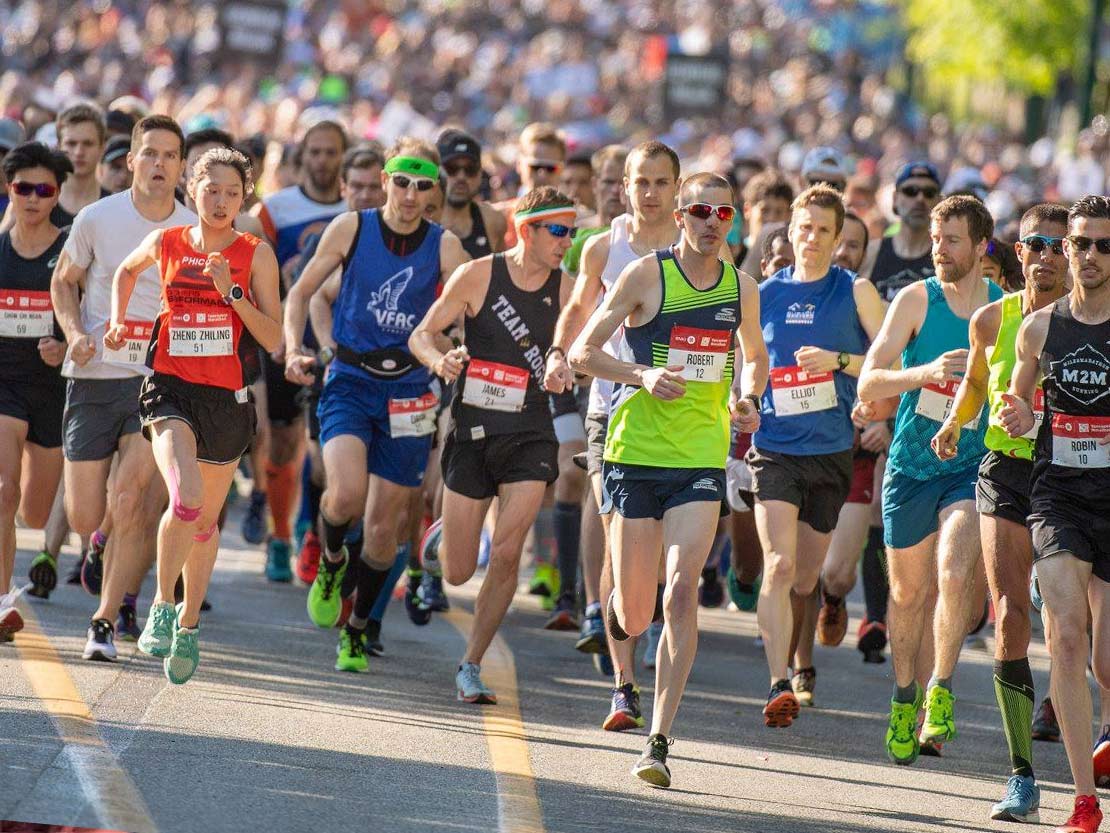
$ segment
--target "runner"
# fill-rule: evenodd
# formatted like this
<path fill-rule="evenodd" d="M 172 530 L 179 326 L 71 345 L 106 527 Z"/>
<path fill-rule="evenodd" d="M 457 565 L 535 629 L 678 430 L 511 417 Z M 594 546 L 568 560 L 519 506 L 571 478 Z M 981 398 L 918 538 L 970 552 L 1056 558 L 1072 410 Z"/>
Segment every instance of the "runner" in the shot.
<path fill-rule="evenodd" d="M 1033 483 L 1029 518 L 1037 576 L 1051 633 L 1049 648 L 1053 663 L 1050 691 L 1060 725 L 1077 795 L 1073 814 L 1056 833 L 1095 833 L 1102 820 L 1092 763 L 1092 706 L 1086 676 L 1088 657 L 1100 687 L 1110 688 L 1110 543 L 1110 398 L 1106 397 L 1110 361 L 1105 354 L 1110 338 L 1110 198 L 1090 195 L 1077 201 L 1069 211 L 1065 248 L 1072 279 L 1071 293 L 1024 319 L 1017 334 L 1017 363 L 998 419 L 1011 440 L 1026 437 L 1036 429 Z M 1037 375 L 1043 376 L 1043 418 L 1038 428 L 1034 412 Z M 1093 645 L 1087 640 L 1088 615 L 1092 620 Z"/>
<path fill-rule="evenodd" d="M 597 168 L 590 154 L 579 153 L 568 156 L 559 174 L 559 187 L 574 201 L 579 219 L 582 224 L 588 226 L 601 224 L 596 217 L 598 206 L 595 199 L 595 185 Z"/>
<path fill-rule="evenodd" d="M 942 461 L 956 455 L 963 424 L 974 419 L 988 400 L 991 408 L 984 441 L 988 452 L 979 467 L 976 500 L 986 571 L 996 612 L 994 686 L 1013 767 L 1005 797 L 991 809 L 991 819 L 1022 822 L 1039 820 L 1039 796 L 1032 765 L 1032 725 L 1035 697 L 1027 650 L 1031 635 L 1030 610 L 1030 582 L 1033 559 L 1032 541 L 1027 526 L 1035 428 L 1028 437 L 1009 438 L 998 417 L 1016 363 L 1015 340 L 1023 318 L 1049 305 L 1067 293 L 1067 263 L 1063 246 L 1069 220 L 1066 207 L 1041 203 L 1025 212 L 1020 223 L 1020 241 L 1015 247 L 1025 280 L 1025 289 L 979 309 L 971 318 L 969 362 L 950 414 L 932 440 L 933 448 Z M 1038 418 L 1043 419 L 1043 393 L 1038 386 L 1035 396 Z"/>
<path fill-rule="evenodd" d="M 482 528 L 492 499 L 497 496 L 499 506 L 488 567 L 475 604 L 474 620 L 455 682 L 459 701 L 492 705 L 497 695 L 481 681 L 479 666 L 514 596 L 523 542 L 537 515 L 546 489 L 558 476 L 558 446 L 547 394 L 543 391 L 544 357 L 551 347 L 558 312 L 569 296 L 573 282 L 559 268 L 574 235 L 574 201 L 547 185 L 526 193 L 516 205 L 517 243 L 508 252 L 485 257 L 459 268 L 409 340 L 411 353 L 447 382 L 461 380 L 452 408 L 455 424 L 443 451 L 444 500 L 438 554 L 446 582 L 460 586 L 475 574 Z M 465 314 L 465 344 L 443 351 L 437 344 L 437 335 Z"/>
<path fill-rule="evenodd" d="M 0 476 L 0 643 L 22 627 L 22 619 L 8 594 L 12 583 L 16 545 L 16 512 L 26 527 L 45 528 L 62 475 L 61 425 L 65 394 L 59 367 L 65 355 L 64 339 L 52 313 L 49 291 L 51 273 L 67 236 L 48 220 L 72 165 L 64 155 L 36 141 L 18 145 L 5 155 L 2 166 L 15 222 L 9 231 L 0 233 Z M 44 551 L 32 561 L 32 577 L 38 597 L 46 598 L 57 583 L 56 559 Z"/>
<path fill-rule="evenodd" d="M 770 359 L 771 383 L 762 400 L 762 423 L 745 458 L 752 473 L 756 524 L 765 558 L 757 613 L 772 683 L 763 713 L 766 726 L 789 727 L 798 713 L 800 696 L 811 703 L 816 674 L 812 666 L 788 670 L 805 618 L 805 609 L 818 581 L 832 533 L 851 486 L 854 434 L 851 413 L 856 397 L 856 380 L 870 339 L 879 333 L 884 311 L 874 286 L 832 262 L 842 235 L 845 212 L 840 194 L 828 185 L 814 185 L 795 198 L 788 230 L 796 263 L 766 280 L 759 286 L 761 323 Z"/>
<path fill-rule="evenodd" d="M 132 181 L 132 173 L 127 165 L 127 156 L 130 149 L 130 135 L 114 135 L 106 143 L 97 169 L 97 179 L 101 189 L 111 194 L 119 193 L 131 187 Z"/>
<path fill-rule="evenodd" d="M 184 138 L 178 124 L 167 116 L 147 116 L 135 125 L 129 162 L 135 178 L 131 188 L 86 207 L 75 221 L 52 278 L 51 291 L 55 314 L 70 346 L 62 373 L 68 379 L 63 431 L 66 512 L 74 532 L 91 538 L 81 581 L 88 587 L 90 573 L 99 587 L 104 538 L 102 527 L 107 515 L 112 521 L 111 549 L 104 562 L 101 601 L 91 620 L 84 658 L 113 661 L 116 655 L 112 620 L 129 590 L 140 582 L 148 563 L 142 544 L 146 518 L 143 501 L 156 465 L 149 445 L 140 435 L 139 390 L 149 371 L 145 363 L 147 345 L 159 304 L 158 271 L 151 269 L 139 275 L 129 310 L 127 344 L 117 350 L 104 348 L 101 340 L 110 318 L 112 278 L 121 261 L 153 231 L 192 223 L 196 216 L 175 201 L 174 190 L 184 162 Z M 108 475 L 117 452 L 119 458 L 110 484 Z"/>
<path fill-rule="evenodd" d="M 993 230 L 993 220 L 983 204 L 972 197 L 951 197 L 933 208 L 930 234 L 937 276 L 912 283 L 899 291 L 864 364 L 859 387 L 859 399 L 870 402 L 901 394 L 883 487 L 884 540 L 887 547 L 891 594 L 888 619 L 895 676 L 895 687 L 886 739 L 887 754 L 896 764 L 913 764 L 923 743 L 955 739 L 952 679 L 963 640 L 980 616 L 982 600 L 969 591 L 981 561 L 978 525 L 973 501 L 986 424 L 979 414 L 967 425 L 958 454 L 940 462 L 926 446 L 950 411 L 959 377 L 966 372 L 969 342 L 968 321 L 975 310 L 1002 296 L 997 286 L 982 278 L 978 264 Z M 936 658 L 928 664 L 929 640 L 922 635 L 930 625 L 927 601 L 935 580 L 939 590 L 932 630 Z M 918 712 L 924 702 L 926 710 L 919 737 L 915 730 Z M 927 695 L 919 682 L 932 664 Z M 902 369 L 890 370 L 901 354 Z"/>
<path fill-rule="evenodd" d="M 69 158 L 74 168 L 74 172 L 63 186 L 58 203 L 52 212 L 51 220 L 59 229 L 70 226 L 81 209 L 111 194 L 101 187 L 97 178 L 97 166 L 105 147 L 107 135 L 103 112 L 93 104 L 78 103 L 62 111 L 55 122 L 59 147 Z"/>
<path fill-rule="evenodd" d="M 546 185 L 556 186 L 566 158 L 566 140 L 553 124 L 543 122 L 535 122 L 526 126 L 520 135 L 516 164 L 516 169 L 520 179 L 520 195 L 535 188 Z M 518 196 L 495 204 L 494 208 L 503 213 L 507 223 L 503 247 L 509 248 L 516 245 L 515 206 Z"/>
<path fill-rule="evenodd" d="M 447 193 L 441 224 L 456 235 L 471 258 L 480 258 L 494 251 L 502 250 L 506 229 L 506 220 L 503 214 L 488 203 L 477 199 L 482 181 L 481 147 L 477 140 L 461 130 L 447 129 L 438 136 L 437 147 L 442 163 L 442 172 L 447 176 Z"/>
<path fill-rule="evenodd" d="M 791 216 L 791 206 L 796 192 L 780 171 L 769 169 L 756 174 L 749 180 L 743 191 L 743 212 L 746 234 L 735 259 L 742 270 L 750 274 L 757 273 L 762 253 L 763 239 L 771 230 L 785 225 Z"/>
<path fill-rule="evenodd" d="M 725 462 L 728 452 L 730 409 L 742 430 L 753 431 L 759 424 L 758 398 L 766 384 L 767 358 L 759 327 L 759 298 L 755 281 L 718 257 L 735 212 L 731 187 L 724 177 L 702 172 L 683 181 L 674 217 L 682 236 L 673 247 L 636 260 L 625 269 L 570 351 L 571 368 L 615 383 L 603 465 L 604 511 L 612 511 L 613 590 L 607 601 L 608 631 L 618 642 L 645 631 L 655 616 L 657 575 L 661 553 L 666 553 L 666 588 L 663 598 L 664 624 L 656 670 L 655 704 L 647 749 L 632 772 L 655 787 L 671 786 L 666 760 L 672 740 L 668 737 L 697 649 L 697 583 L 714 538 L 725 492 Z M 623 361 L 607 353 L 603 347 L 624 324 L 619 354 L 635 361 Z M 733 369 L 738 347 L 745 363 L 735 386 Z"/>
<path fill-rule="evenodd" d="M 866 264 L 862 267 L 861 276 L 869 278 L 875 285 L 886 302 L 892 302 L 896 294 L 907 285 L 935 274 L 930 237 L 930 213 L 940 200 L 941 187 L 939 174 L 935 166 L 927 161 L 911 161 L 900 169 L 895 179 L 895 191 L 893 199 L 893 212 L 899 219 L 895 235 L 871 241 Z"/>
<path fill-rule="evenodd" d="M 625 159 L 622 181 L 630 212 L 612 219 L 609 234 L 600 234 L 590 239 L 582 251 L 580 275 L 570 300 L 557 322 L 551 355 L 547 359 L 546 384 L 549 390 L 565 390 L 573 378 L 563 351 L 567 350 L 627 266 L 658 249 L 668 249 L 679 237 L 674 218 L 680 168 L 678 155 L 664 143 L 652 141 L 639 144 Z M 581 651 L 611 658 L 614 681 L 610 710 L 603 723 L 603 728 L 612 732 L 644 726 L 640 704 L 640 694 L 635 675 L 635 640 L 617 641 L 610 637 L 602 621 L 602 599 L 607 599 L 613 588 L 611 541 L 611 513 L 600 514 L 604 534 L 602 552 L 585 554 L 583 570 L 587 604 L 576 648 Z M 605 379 L 593 378 L 585 425 L 587 437 L 587 472 L 591 482 L 594 502 L 600 507 L 604 503 L 601 476 L 613 383 Z M 616 356 L 621 340 L 616 333 L 603 346 L 610 356 Z"/>
<path fill-rule="evenodd" d="M 319 405 L 326 487 L 321 503 L 324 551 L 307 600 L 308 617 L 319 627 L 334 627 L 341 615 L 342 601 L 340 590 L 349 561 L 344 541 L 353 520 L 364 514 L 365 545 L 360 552 L 354 610 L 340 634 L 336 670 L 367 672 L 365 631 L 372 608 L 393 568 L 405 513 L 414 490 L 420 487 L 431 444 L 437 399 L 429 375 L 407 351 L 407 339 L 432 304 L 442 274 L 451 272 L 468 258 L 457 237 L 424 219 L 424 209 L 439 177 L 439 157 L 434 147 L 420 140 L 404 137 L 389 151 L 382 177 L 387 190 L 385 208 L 345 213 L 327 226 L 316 252 L 290 292 L 285 311 L 286 374 L 297 385 L 312 384 L 312 369 L 324 359 L 308 352 L 302 343 L 310 299 L 337 269 L 343 269 L 331 336 L 337 345 Z"/>
<path fill-rule="evenodd" d="M 143 652 L 163 659 L 165 678 L 178 686 L 191 679 L 199 663 L 199 615 L 221 539 L 217 522 L 239 460 L 250 444 L 256 419 L 246 382 L 245 362 L 253 359 L 257 343 L 267 350 L 277 349 L 281 336 L 277 262 L 271 248 L 256 237 L 233 229 L 245 194 L 251 187 L 250 162 L 231 148 L 213 148 L 197 159 L 187 189 L 199 213 L 199 224 L 154 231 L 119 265 L 113 283 L 111 323 L 103 339 L 107 350 L 125 350 L 130 333 L 126 322 L 129 302 L 144 271 L 157 264 L 162 283 L 162 307 L 155 322 L 149 357 L 153 374 L 143 382 L 139 400 L 143 428 L 172 501 L 163 516 L 158 537 L 158 588 L 138 645 Z M 184 603 L 174 606 L 174 584 L 184 574 Z M 243 339 L 244 327 L 252 338 Z"/>

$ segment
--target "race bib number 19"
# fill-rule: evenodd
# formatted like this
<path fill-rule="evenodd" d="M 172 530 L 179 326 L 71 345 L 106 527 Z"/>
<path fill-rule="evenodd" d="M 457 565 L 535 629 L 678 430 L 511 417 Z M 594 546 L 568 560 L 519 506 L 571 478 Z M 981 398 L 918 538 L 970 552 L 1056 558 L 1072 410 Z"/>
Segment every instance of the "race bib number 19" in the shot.
<path fill-rule="evenodd" d="M 54 321 L 50 293 L 46 291 L 32 291 L 0 289 L 0 336 L 15 338 L 40 338 L 54 335 Z"/>
<path fill-rule="evenodd" d="M 1051 421 L 1053 455 L 1052 462 L 1057 465 L 1072 468 L 1110 468 L 1110 443 L 1099 442 L 1110 436 L 1110 417 L 1079 417 L 1062 414 L 1054 414 Z"/>
<path fill-rule="evenodd" d="M 435 411 L 438 401 L 434 393 L 429 392 L 420 397 L 397 399 L 390 399 L 388 405 L 390 424 L 390 434 L 392 438 L 426 436 L 436 431 Z"/>
<path fill-rule="evenodd" d="M 671 333 L 667 361 L 668 366 L 683 366 L 682 376 L 687 381 L 720 382 L 724 375 L 731 339 L 729 331 L 702 329 L 678 326 L 673 326 Z"/>
<path fill-rule="evenodd" d="M 125 334 L 126 343 L 119 349 L 104 349 L 104 360 L 113 363 L 140 366 L 145 364 L 150 339 L 153 332 L 153 322 L 145 321 L 124 321 L 126 329 Z"/>
<path fill-rule="evenodd" d="M 810 373 L 797 366 L 775 368 L 770 371 L 773 404 L 775 415 L 780 417 L 817 412 L 837 407 L 837 395 L 832 372 Z"/>
<path fill-rule="evenodd" d="M 529 375 L 528 371 L 507 365 L 473 359 L 469 362 L 463 393 L 463 403 L 488 410 L 507 412 L 519 412 L 523 410 Z"/>
<path fill-rule="evenodd" d="M 204 356 L 202 357 L 229 356 L 233 354 L 233 334 L 232 311 L 174 313 L 171 318 L 170 327 L 169 355 L 177 357 Z"/>
<path fill-rule="evenodd" d="M 938 423 L 943 423 L 950 413 L 954 403 L 954 399 L 960 383 L 954 380 L 930 383 L 920 390 L 915 413 Z M 977 430 L 981 415 L 981 409 L 979 414 L 965 424 L 964 428 L 970 430 Z"/>

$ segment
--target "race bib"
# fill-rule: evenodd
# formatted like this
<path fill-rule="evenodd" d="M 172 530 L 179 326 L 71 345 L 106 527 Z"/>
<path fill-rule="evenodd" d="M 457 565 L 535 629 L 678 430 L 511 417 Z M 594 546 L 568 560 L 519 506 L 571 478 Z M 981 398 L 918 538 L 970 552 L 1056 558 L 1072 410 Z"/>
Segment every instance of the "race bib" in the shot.
<path fill-rule="evenodd" d="M 817 412 L 837 407 L 837 396 L 832 372 L 810 373 L 797 366 L 771 369 L 770 374 L 774 411 L 776 416 L 787 416 Z"/>
<path fill-rule="evenodd" d="M 176 357 L 200 356 L 208 357 L 233 355 L 233 333 L 232 318 L 233 312 L 229 311 L 182 312 L 172 314 L 170 324 L 169 355 Z"/>
<path fill-rule="evenodd" d="M 40 338 L 54 335 L 54 320 L 51 299 L 49 291 L 39 291 L 0 289 L 0 336 L 14 338 Z"/>
<path fill-rule="evenodd" d="M 954 379 L 949 381 L 929 383 L 920 390 L 915 413 L 942 424 L 949 415 L 953 407 L 954 399 L 960 383 Z M 979 413 L 962 427 L 969 430 L 977 430 L 981 415 L 981 409 Z"/>
<path fill-rule="evenodd" d="M 111 363 L 139 366 L 145 365 L 150 338 L 153 332 L 153 322 L 147 321 L 124 321 L 126 343 L 119 349 L 104 349 L 104 360 Z"/>
<path fill-rule="evenodd" d="M 1033 428 L 1028 432 L 1022 436 L 1027 439 L 1035 440 L 1041 428 L 1044 418 L 1044 394 L 1042 389 L 1038 387 L 1035 392 L 1033 404 L 1034 422 Z"/>
<path fill-rule="evenodd" d="M 1110 417 L 1080 417 L 1054 413 L 1051 424 L 1053 457 L 1052 462 L 1057 465 L 1072 468 L 1110 468 L 1110 444 L 1103 444 L 1098 441 L 1110 436 Z"/>
<path fill-rule="evenodd" d="M 502 364 L 472 359 L 468 366 L 466 383 L 463 392 L 463 403 L 492 411 L 519 412 L 523 409 L 529 374 L 526 370 Z"/>
<path fill-rule="evenodd" d="M 422 396 L 413 398 L 390 399 L 388 405 L 390 424 L 390 434 L 392 438 L 426 436 L 433 433 L 436 429 L 435 413 L 438 401 L 434 393 L 428 392 Z"/>
<path fill-rule="evenodd" d="M 667 366 L 683 366 L 682 376 L 686 381 L 720 382 L 723 377 L 731 340 L 729 330 L 709 330 L 678 326 L 672 327 L 667 359 Z"/>

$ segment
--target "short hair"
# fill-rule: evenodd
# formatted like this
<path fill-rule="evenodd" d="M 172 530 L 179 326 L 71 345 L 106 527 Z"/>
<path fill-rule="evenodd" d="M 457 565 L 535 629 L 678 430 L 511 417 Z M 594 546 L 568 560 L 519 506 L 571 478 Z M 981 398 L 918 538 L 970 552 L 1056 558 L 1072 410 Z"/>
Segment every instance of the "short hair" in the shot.
<path fill-rule="evenodd" d="M 1110 220 L 1110 197 L 1099 195 L 1087 195 L 1076 201 L 1072 206 L 1068 214 L 1069 225 L 1074 220 L 1079 218 L 1100 219 Z"/>
<path fill-rule="evenodd" d="M 63 184 L 68 174 L 74 171 L 72 163 L 66 155 L 60 151 L 49 147 L 42 142 L 32 141 L 22 143 L 9 150 L 3 160 L 2 168 L 5 179 L 10 183 L 19 171 L 40 167 L 49 170 L 54 176 L 59 187 Z"/>
<path fill-rule="evenodd" d="M 575 202 L 571 198 L 554 187 L 545 185 L 533 188 L 523 195 L 516 204 L 514 212 L 520 212 L 551 208 L 566 208 L 574 211 Z"/>
<path fill-rule="evenodd" d="M 55 123 L 56 131 L 60 143 L 64 127 L 82 123 L 91 123 L 95 126 L 101 144 L 105 143 L 107 136 L 107 128 L 103 111 L 97 105 L 87 102 L 81 102 L 68 107 L 59 114 Z"/>
<path fill-rule="evenodd" d="M 437 149 L 434 144 L 420 138 L 409 136 L 403 136 L 388 150 L 385 156 L 386 161 L 398 156 L 413 156 L 425 159 L 439 165 L 441 160 Z"/>
<path fill-rule="evenodd" d="M 851 220 L 859 224 L 864 229 L 864 240 L 863 247 L 866 250 L 870 242 L 870 232 L 865 221 L 853 212 L 846 211 L 844 217 L 845 221 Z"/>
<path fill-rule="evenodd" d="M 841 192 L 824 183 L 818 183 L 808 187 L 797 196 L 791 205 L 791 213 L 812 206 L 833 210 L 835 218 L 835 231 L 838 236 L 842 231 L 846 213 Z"/>
<path fill-rule="evenodd" d="M 368 169 L 375 166 L 384 167 L 384 159 L 378 148 L 370 145 L 361 144 L 348 149 L 344 155 L 341 166 L 341 181 L 346 182 L 351 169 Z"/>
<path fill-rule="evenodd" d="M 533 122 L 526 126 L 520 135 L 519 143 L 521 147 L 527 144 L 541 143 L 554 145 L 559 149 L 560 155 L 565 158 L 566 152 L 566 142 L 564 137 L 554 124 L 546 122 Z"/>
<path fill-rule="evenodd" d="M 770 198 L 778 198 L 789 204 L 794 200 L 795 193 L 793 188 L 781 172 L 775 169 L 765 169 L 749 179 L 744 188 L 742 194 L 743 203 L 747 206 L 753 206 Z"/>
<path fill-rule="evenodd" d="M 577 153 L 568 157 L 565 162 L 565 166 L 568 167 L 572 165 L 588 167 L 593 172 L 594 168 L 591 155 L 584 153 Z"/>
<path fill-rule="evenodd" d="M 990 213 L 982 201 L 972 196 L 964 195 L 954 195 L 944 199 L 933 208 L 931 214 L 931 220 L 939 223 L 958 217 L 962 217 L 966 220 L 972 242 L 976 244 L 993 236 L 994 230 L 994 221 Z"/>
<path fill-rule="evenodd" d="M 197 146 L 208 144 L 214 144 L 224 147 L 231 148 L 235 146 L 234 140 L 230 132 L 217 128 L 205 128 L 191 132 L 185 137 L 184 154 L 186 158 Z"/>
<path fill-rule="evenodd" d="M 147 133 L 156 130 L 165 130 L 174 134 L 179 139 L 181 159 L 185 159 L 185 137 L 179 124 L 171 116 L 156 114 L 143 117 L 137 122 L 131 134 L 131 152 L 136 152 L 141 145 L 143 136 Z"/>
<path fill-rule="evenodd" d="M 778 226 L 765 236 L 761 248 L 761 258 L 768 261 L 773 255 L 773 246 L 776 240 L 781 239 L 786 240 L 789 245 L 789 236 L 787 226 Z"/>
<path fill-rule="evenodd" d="M 625 146 L 618 144 L 610 144 L 598 149 L 591 157 L 591 166 L 596 173 L 600 173 L 604 166 L 612 162 L 616 162 L 623 170 L 630 152 Z"/>
<path fill-rule="evenodd" d="M 1019 227 L 1019 236 L 1023 237 L 1030 233 L 1035 227 L 1043 223 L 1049 223 L 1058 224 L 1066 228 L 1068 224 L 1068 209 L 1065 205 L 1050 203 L 1041 203 L 1031 206 L 1022 216 Z"/>
<path fill-rule="evenodd" d="M 733 188 L 727 179 L 719 174 L 708 172 L 699 172 L 691 175 L 682 180 L 679 193 L 680 204 L 684 203 L 689 191 L 695 188 L 719 188 L 728 192 L 730 204 L 733 197 Z"/>
<path fill-rule="evenodd" d="M 350 144 L 349 136 L 345 127 L 337 121 L 329 119 L 323 119 L 315 122 L 306 129 L 297 146 L 302 150 L 306 145 L 309 137 L 315 132 L 322 130 L 332 130 L 339 134 L 341 141 L 342 152 L 346 152 Z"/>
<path fill-rule="evenodd" d="M 625 160 L 625 176 L 629 175 L 631 168 L 632 155 L 639 155 L 642 159 L 647 159 L 664 156 L 670 160 L 675 181 L 679 180 L 681 169 L 680 159 L 676 151 L 664 143 L 657 140 L 649 140 L 634 147 Z"/>
<path fill-rule="evenodd" d="M 213 167 L 221 165 L 233 168 L 239 175 L 245 192 L 250 190 L 252 183 L 252 168 L 250 160 L 243 154 L 231 147 L 216 147 L 205 151 L 196 162 L 189 185 L 192 186 L 210 173 Z"/>

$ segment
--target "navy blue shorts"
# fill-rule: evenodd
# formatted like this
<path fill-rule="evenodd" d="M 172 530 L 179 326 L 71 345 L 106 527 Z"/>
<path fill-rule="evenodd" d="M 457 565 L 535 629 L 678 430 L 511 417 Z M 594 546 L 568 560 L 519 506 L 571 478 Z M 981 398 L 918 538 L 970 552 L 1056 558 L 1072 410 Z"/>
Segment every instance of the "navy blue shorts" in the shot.
<path fill-rule="evenodd" d="M 606 462 L 602 466 L 602 515 L 615 511 L 627 519 L 651 518 L 660 521 L 668 510 L 688 503 L 704 501 L 718 502 L 725 508 L 726 486 L 725 468 L 669 468 Z"/>
<path fill-rule="evenodd" d="M 350 374 L 333 372 L 325 384 L 318 407 L 321 445 L 326 445 L 330 439 L 344 435 L 355 436 L 367 447 L 367 469 L 369 473 L 402 486 L 417 487 L 422 482 L 434 436 L 434 404 L 431 410 L 430 432 L 414 437 L 411 419 L 405 428 L 397 428 L 401 423 L 395 418 L 391 427 L 390 403 L 410 403 L 430 393 L 429 385 L 422 383 L 381 382 L 356 377 Z"/>

